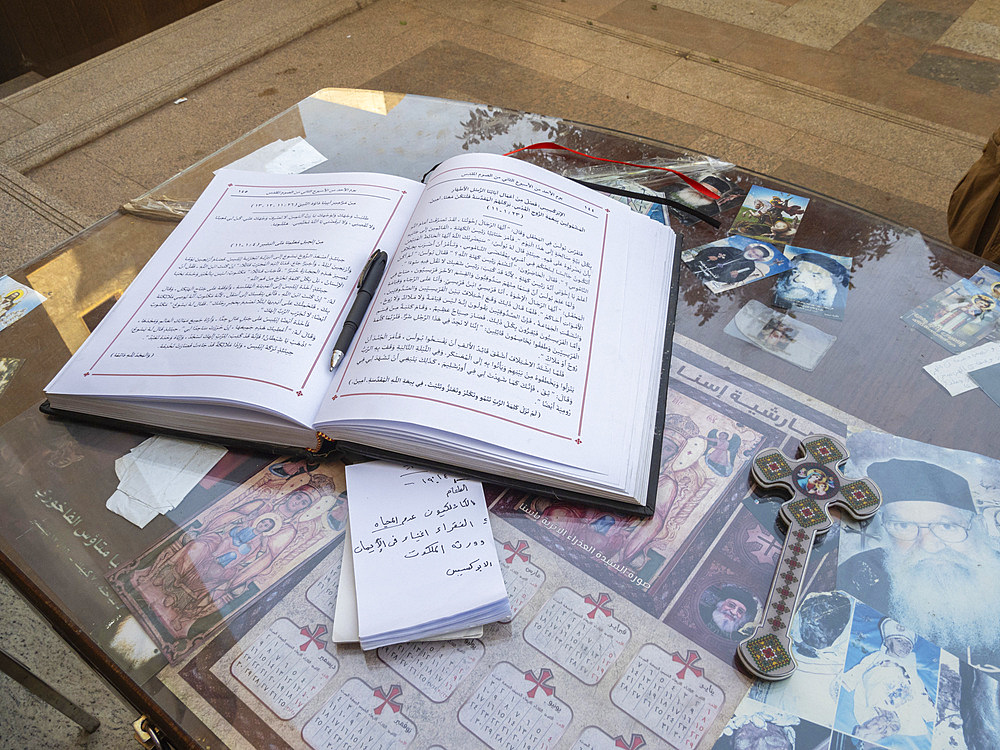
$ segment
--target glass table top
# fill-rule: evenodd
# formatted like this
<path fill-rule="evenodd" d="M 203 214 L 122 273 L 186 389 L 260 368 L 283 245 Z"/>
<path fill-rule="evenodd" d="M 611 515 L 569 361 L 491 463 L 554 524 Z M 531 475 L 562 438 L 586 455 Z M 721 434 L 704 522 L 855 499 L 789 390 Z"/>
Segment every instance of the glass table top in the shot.
<path fill-rule="evenodd" d="M 698 624 L 699 598 L 720 585 L 706 570 L 739 568 L 726 546 L 757 536 L 774 545 L 776 508 L 753 502 L 747 465 L 753 446 L 788 446 L 812 431 L 889 435 L 1000 459 L 988 417 L 995 405 L 980 390 L 953 398 L 922 369 L 949 353 L 900 317 L 984 264 L 981 259 L 830 198 L 727 165 L 716 165 L 738 194 L 758 185 L 810 199 L 793 244 L 853 259 L 844 320 L 797 314 L 793 317 L 836 338 L 814 371 L 802 369 L 725 332 L 738 311 L 752 301 L 773 307 L 775 283 L 769 278 L 717 295 L 686 268 L 681 269 L 660 503 L 667 508 L 641 530 L 625 519 L 550 504 L 499 488 L 488 489 L 498 547 L 525 610 L 511 622 L 448 652 L 449 668 L 424 651 L 368 654 L 320 638 L 306 659 L 297 638 L 330 627 L 346 514 L 343 501 L 329 509 L 322 552 L 305 555 L 294 570 L 216 595 L 177 581 L 191 605 L 182 629 L 148 640 L 142 626 L 170 629 L 165 611 L 181 611 L 179 598 L 151 615 L 150 592 L 129 575 L 163 575 L 161 563 L 219 520 L 219 507 L 235 508 L 252 488 L 281 475 L 273 456 L 230 451 L 177 507 L 140 530 L 104 509 L 119 482 L 114 464 L 149 436 L 47 419 L 37 409 L 45 385 L 104 315 L 176 223 L 116 212 L 12 276 L 46 296 L 45 304 L 0 332 L 8 376 L 0 402 L 5 520 L 0 536 L 3 570 L 113 686 L 176 741 L 212 746 L 335 746 L 354 730 L 337 722 L 380 692 L 388 709 L 365 717 L 365 730 L 391 741 L 459 747 L 468 732 L 494 747 L 505 746 L 486 706 L 522 695 L 518 682 L 555 675 L 556 691 L 545 707 L 525 698 L 525 710 L 540 711 L 560 747 L 633 728 L 655 738 L 709 747 L 750 683 L 731 663 L 737 641 Z M 325 158 L 309 171 L 375 171 L 418 179 L 446 157 L 463 152 L 506 153 L 528 144 L 550 141 L 605 159 L 645 164 L 658 159 L 697 160 L 664 142 L 552 118 L 475 104 L 376 91 L 324 89 L 137 199 L 194 201 L 217 169 L 276 140 L 302 137 Z M 629 684 L 665 672 L 664 662 L 696 655 L 705 674 L 677 679 L 707 698 L 697 731 L 650 718 L 627 696 Z M 548 620 L 602 596 L 614 600 L 624 642 L 601 629 L 588 634 L 610 640 L 610 660 L 584 664 L 558 644 Z M 724 237 L 741 203 L 735 200 L 721 212 L 721 227 L 673 222 L 688 249 Z M 565 152 L 533 149 L 516 155 L 555 171 L 577 175 L 595 163 Z M 815 554 L 814 589 L 833 588 L 837 540 Z M 759 605 L 770 586 L 773 564 L 734 574 Z M 286 471 L 309 473 L 344 492 L 343 465 L 333 461 Z M 299 684 L 289 670 L 309 669 L 310 681 Z M 644 184 L 661 187 L 677 180 L 646 176 Z M 457 682 L 450 693 L 441 684 L 447 673 Z M 616 712 L 603 728 L 601 710 Z"/>

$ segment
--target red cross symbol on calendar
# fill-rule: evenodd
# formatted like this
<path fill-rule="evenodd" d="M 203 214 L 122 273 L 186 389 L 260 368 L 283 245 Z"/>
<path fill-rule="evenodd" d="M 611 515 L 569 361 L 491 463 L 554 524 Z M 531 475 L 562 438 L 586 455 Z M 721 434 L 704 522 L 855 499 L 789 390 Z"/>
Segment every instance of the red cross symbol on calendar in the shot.
<path fill-rule="evenodd" d="M 516 547 L 509 542 L 504 542 L 503 549 L 508 552 L 512 553 L 509 557 L 505 558 L 506 563 L 511 564 L 516 557 L 519 558 L 524 562 L 528 562 L 530 559 L 530 555 L 524 553 L 528 548 L 528 543 L 524 540 L 518 540 Z"/>
<path fill-rule="evenodd" d="M 688 650 L 686 657 L 681 657 L 678 652 L 671 652 L 672 660 L 677 663 L 684 665 L 675 675 L 680 679 L 684 679 L 686 673 L 689 669 L 696 677 L 702 677 L 704 673 L 703 669 L 699 667 L 694 667 L 695 663 L 699 661 L 701 657 L 696 651 Z"/>
<path fill-rule="evenodd" d="M 401 704 L 393 699 L 401 695 L 402 691 L 398 684 L 392 684 L 387 695 L 380 686 L 374 689 L 373 695 L 382 702 L 374 709 L 374 713 L 379 716 L 387 705 L 395 714 L 401 710 Z"/>
<path fill-rule="evenodd" d="M 615 748 L 622 750 L 637 750 L 646 745 L 645 741 L 642 735 L 632 734 L 630 740 L 627 742 L 621 734 L 615 738 Z"/>
<path fill-rule="evenodd" d="M 594 608 L 588 613 L 587 617 L 591 619 L 595 618 L 598 611 L 602 612 L 606 616 L 612 616 L 613 610 L 605 605 L 610 602 L 610 596 L 606 593 L 601 592 L 596 600 L 590 595 L 585 596 L 584 600 L 586 604 L 590 605 Z"/>
<path fill-rule="evenodd" d="M 299 651 L 306 652 L 311 644 L 315 644 L 318 650 L 323 650 L 326 646 L 326 641 L 323 637 L 327 632 L 327 627 L 321 624 L 316 626 L 314 631 L 307 626 L 301 627 L 300 634 L 307 638 L 299 647 Z"/>
<path fill-rule="evenodd" d="M 555 692 L 555 687 L 547 683 L 553 678 L 553 673 L 547 668 L 543 668 L 536 677 L 533 671 L 530 670 L 524 674 L 525 680 L 534 684 L 527 694 L 529 698 L 534 698 L 536 693 L 540 687 L 546 696 L 552 696 Z"/>

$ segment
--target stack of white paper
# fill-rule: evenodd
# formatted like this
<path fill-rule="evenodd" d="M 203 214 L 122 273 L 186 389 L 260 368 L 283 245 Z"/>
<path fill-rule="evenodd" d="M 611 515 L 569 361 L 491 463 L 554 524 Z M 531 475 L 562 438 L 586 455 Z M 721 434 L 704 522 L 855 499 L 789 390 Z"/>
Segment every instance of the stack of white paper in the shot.
<path fill-rule="evenodd" d="M 363 650 L 407 641 L 420 640 L 511 617 L 511 610 L 498 559 L 481 483 L 451 475 L 387 462 L 371 462 L 347 467 L 348 507 L 355 580 L 359 637 Z"/>
<path fill-rule="evenodd" d="M 336 599 L 336 605 L 331 639 L 336 643 L 360 643 L 356 590 L 353 557 L 353 547 L 349 526 L 345 533 L 343 556 Z M 482 624 L 432 636 L 426 636 L 423 640 L 438 641 L 479 638 L 484 634 Z"/>

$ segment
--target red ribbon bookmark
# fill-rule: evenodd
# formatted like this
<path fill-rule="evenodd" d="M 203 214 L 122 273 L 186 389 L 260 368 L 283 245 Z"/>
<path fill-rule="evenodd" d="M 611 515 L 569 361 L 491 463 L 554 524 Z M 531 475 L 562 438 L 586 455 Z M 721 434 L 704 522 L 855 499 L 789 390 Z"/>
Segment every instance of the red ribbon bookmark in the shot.
<path fill-rule="evenodd" d="M 508 156 L 527 150 L 551 149 L 567 151 L 586 158 L 637 168 L 662 170 L 674 174 L 681 178 L 684 182 L 704 196 L 714 201 L 719 198 L 719 194 L 679 171 L 670 168 L 650 165 L 645 165 L 594 156 L 551 142 L 541 142 L 519 148 L 504 154 Z"/>

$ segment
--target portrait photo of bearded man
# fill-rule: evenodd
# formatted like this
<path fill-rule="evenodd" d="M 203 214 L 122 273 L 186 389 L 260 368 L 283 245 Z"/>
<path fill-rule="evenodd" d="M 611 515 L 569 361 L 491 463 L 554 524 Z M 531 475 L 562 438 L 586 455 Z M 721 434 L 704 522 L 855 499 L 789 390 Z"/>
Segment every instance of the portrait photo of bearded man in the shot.
<path fill-rule="evenodd" d="M 924 450 L 903 451 L 895 458 L 884 454 L 857 468 L 877 483 L 883 493 L 883 506 L 861 534 L 842 534 L 837 586 L 906 626 L 941 648 L 986 671 L 1000 673 L 1000 622 L 995 614 L 1000 595 L 1000 565 L 996 529 L 996 508 L 976 501 L 968 476 L 998 473 L 996 461 L 973 454 L 924 446 Z M 845 541 L 855 543 L 861 536 L 861 551 L 845 549 Z M 910 447 L 924 445 L 903 440 Z M 978 489 L 990 482 L 975 482 Z"/>
<path fill-rule="evenodd" d="M 757 597 L 741 585 L 733 584 L 716 584 L 708 587 L 699 597 L 699 613 L 704 623 L 712 634 L 731 640 L 741 640 L 747 636 L 741 629 L 755 620 L 761 605 Z"/>

